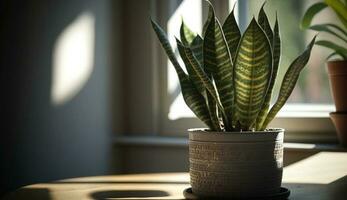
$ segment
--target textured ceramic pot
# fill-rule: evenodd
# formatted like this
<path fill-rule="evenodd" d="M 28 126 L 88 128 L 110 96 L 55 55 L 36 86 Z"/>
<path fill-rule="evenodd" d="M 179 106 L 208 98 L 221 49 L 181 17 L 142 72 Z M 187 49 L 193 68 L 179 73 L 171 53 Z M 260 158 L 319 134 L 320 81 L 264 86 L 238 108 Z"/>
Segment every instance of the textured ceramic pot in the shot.
<path fill-rule="evenodd" d="M 283 152 L 283 145 L 284 129 L 274 129 L 269 131 L 253 132 L 208 132 L 203 129 L 189 129 L 189 151 L 190 173 L 190 179 L 193 193 L 202 197 L 219 197 L 242 198 L 247 198 L 265 196 L 277 193 L 280 189 L 282 178 Z"/>
<path fill-rule="evenodd" d="M 347 60 L 343 60 L 345 61 L 329 61 L 327 65 L 328 65 L 328 70 L 330 82 L 331 89 L 337 112 L 347 112 L 347 94 L 346 90 L 347 82 Z"/>

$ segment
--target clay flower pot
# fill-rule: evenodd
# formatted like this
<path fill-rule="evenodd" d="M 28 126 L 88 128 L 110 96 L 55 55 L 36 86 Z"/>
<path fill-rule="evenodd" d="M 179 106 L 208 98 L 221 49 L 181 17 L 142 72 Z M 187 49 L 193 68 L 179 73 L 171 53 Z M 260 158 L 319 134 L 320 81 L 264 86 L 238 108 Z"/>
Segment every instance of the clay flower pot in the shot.
<path fill-rule="evenodd" d="M 334 124 L 337 131 L 337 135 L 340 143 L 341 145 L 347 147 L 347 113 L 343 113 L 333 112 L 331 114 L 330 112 L 330 117 Z"/>
<path fill-rule="evenodd" d="M 283 145 L 284 129 L 274 129 L 269 131 L 249 132 L 209 132 L 202 129 L 189 129 L 189 151 L 190 173 L 190 179 L 193 193 L 199 197 L 248 198 L 260 197 L 278 193 L 280 189 L 282 179 Z"/>
<path fill-rule="evenodd" d="M 327 65 L 328 65 L 328 71 L 330 80 L 330 84 L 332 93 L 336 108 L 336 112 L 347 112 L 347 94 L 346 90 L 347 84 L 347 60 L 343 60 L 345 61 L 329 61 Z"/>
<path fill-rule="evenodd" d="M 331 90 L 334 101 L 335 102 L 336 112 L 330 113 L 330 117 L 334 124 L 336 129 L 339 141 L 342 145 L 347 147 L 347 94 L 346 90 L 347 82 L 347 60 L 342 61 L 328 61 L 328 70 L 330 81 Z"/>

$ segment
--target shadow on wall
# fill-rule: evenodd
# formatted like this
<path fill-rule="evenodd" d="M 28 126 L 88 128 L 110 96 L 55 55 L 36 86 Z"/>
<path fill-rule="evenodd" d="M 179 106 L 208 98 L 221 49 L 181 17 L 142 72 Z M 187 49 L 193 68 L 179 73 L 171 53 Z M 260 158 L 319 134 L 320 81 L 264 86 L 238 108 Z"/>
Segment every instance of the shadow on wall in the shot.
<path fill-rule="evenodd" d="M 2 1 L 0 5 L 2 46 L 1 73 L 2 86 L 1 104 L 2 126 L 0 144 L 0 189 L 0 195 L 7 191 L 26 184 L 41 182 L 70 177 L 103 174 L 109 172 L 111 121 L 109 77 L 110 69 L 108 55 L 110 47 L 109 29 L 110 1 L 106 0 L 97 1 L 89 0 L 57 1 L 35 0 L 37 1 Z"/>

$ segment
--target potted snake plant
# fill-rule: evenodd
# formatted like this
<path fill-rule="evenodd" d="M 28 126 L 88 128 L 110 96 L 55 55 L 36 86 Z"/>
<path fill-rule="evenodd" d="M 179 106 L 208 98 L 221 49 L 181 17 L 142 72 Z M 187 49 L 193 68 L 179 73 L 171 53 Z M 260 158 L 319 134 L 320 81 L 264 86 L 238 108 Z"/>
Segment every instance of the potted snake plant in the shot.
<path fill-rule="evenodd" d="M 347 84 L 347 15 L 347 1 L 337 0 L 326 0 L 323 2 L 319 2 L 314 4 L 308 8 L 300 24 L 302 29 L 308 29 L 327 33 L 338 40 L 339 43 L 327 40 L 321 40 L 316 42 L 316 44 L 330 49 L 333 51 L 327 58 L 327 64 L 332 94 L 335 103 L 336 111 L 329 114 L 335 126 L 340 143 L 345 146 L 347 146 L 347 93 L 344 91 Z M 311 25 L 312 20 L 315 15 L 327 8 L 328 8 L 334 12 L 341 22 L 341 25 L 334 23 L 317 24 Z"/>
<path fill-rule="evenodd" d="M 270 109 L 270 103 L 278 71 L 281 51 L 281 46 L 278 21 L 276 20 L 273 30 L 262 7 L 259 13 L 258 19 L 253 18 L 244 33 L 242 35 L 235 20 L 233 10 L 228 16 L 222 26 L 215 16 L 213 7 L 209 2 L 208 18 L 203 29 L 203 37 L 194 33 L 182 22 L 180 33 L 180 40 L 176 39 L 179 54 L 185 64 L 186 72 L 180 65 L 173 51 L 166 34 L 158 24 L 152 20 L 152 26 L 161 44 L 177 73 L 185 103 L 201 121 L 209 128 L 189 129 L 189 152 L 191 192 L 198 197 L 258 198 L 271 196 L 281 192 L 284 129 L 279 128 L 268 128 L 268 125 L 288 99 L 297 81 L 300 72 L 308 62 L 315 37 L 303 52 L 290 65 L 285 75 L 275 104 Z"/>

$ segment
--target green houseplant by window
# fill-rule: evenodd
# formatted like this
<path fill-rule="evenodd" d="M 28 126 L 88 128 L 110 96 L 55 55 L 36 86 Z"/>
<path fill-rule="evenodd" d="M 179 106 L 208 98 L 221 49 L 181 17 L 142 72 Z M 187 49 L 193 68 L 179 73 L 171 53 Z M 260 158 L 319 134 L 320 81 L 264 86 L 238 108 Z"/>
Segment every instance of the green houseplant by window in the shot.
<path fill-rule="evenodd" d="M 328 40 L 321 40 L 316 42 L 316 44 L 332 50 L 332 52 L 327 59 L 328 60 L 327 64 L 331 88 L 336 108 L 336 112 L 330 113 L 330 116 L 335 125 L 338 135 L 339 140 L 341 144 L 347 146 L 347 93 L 344 91 L 347 84 L 347 0 L 324 0 L 326 1 L 316 3 L 309 7 L 302 20 L 300 25 L 302 29 L 308 29 L 326 33 L 337 39 L 335 42 Z M 335 13 L 342 25 L 335 23 L 328 23 L 311 25 L 312 20 L 318 13 L 325 9 L 330 9 Z"/>
<path fill-rule="evenodd" d="M 203 37 L 194 33 L 182 22 L 180 33 L 180 40 L 176 39 L 179 54 L 185 65 L 186 71 L 184 71 L 177 60 L 165 33 L 156 22 L 152 21 L 152 26 L 165 51 L 176 70 L 185 102 L 198 118 L 207 125 L 209 129 L 189 129 L 189 148 L 190 172 L 192 191 L 196 195 L 206 197 L 234 197 L 238 198 L 259 197 L 265 197 L 280 192 L 282 176 L 283 148 L 283 129 L 268 129 L 268 125 L 289 97 L 295 85 L 301 71 L 308 61 L 315 37 L 299 57 L 293 61 L 285 75 L 275 104 L 270 109 L 270 103 L 279 66 L 281 49 L 279 27 L 277 19 L 273 29 L 272 28 L 262 6 L 257 21 L 254 17 L 245 32 L 241 34 L 232 11 L 222 25 L 215 16 L 213 7 L 209 2 L 208 18 L 203 29 Z"/>

